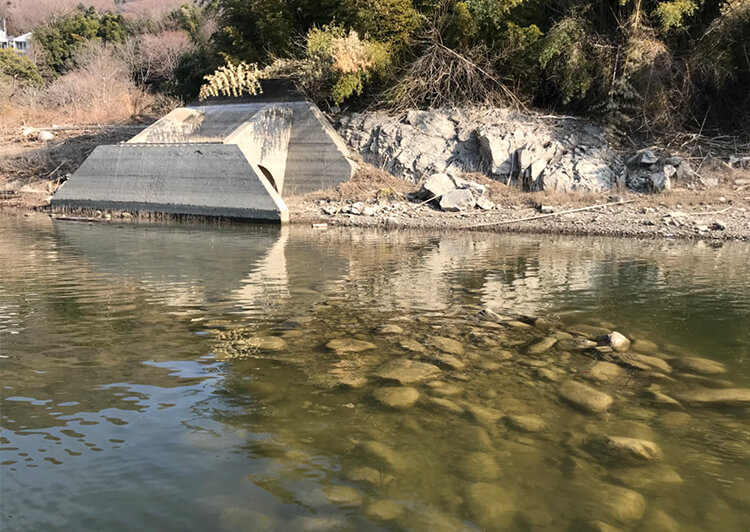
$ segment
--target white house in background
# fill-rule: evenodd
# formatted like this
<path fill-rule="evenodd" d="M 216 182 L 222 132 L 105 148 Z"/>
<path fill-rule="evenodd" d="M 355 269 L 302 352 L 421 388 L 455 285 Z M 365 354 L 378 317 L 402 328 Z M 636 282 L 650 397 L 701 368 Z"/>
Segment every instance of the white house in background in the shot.
<path fill-rule="evenodd" d="M 16 50 L 21 54 L 27 54 L 30 52 L 31 48 L 32 33 L 27 33 L 13 38 L 8 36 L 5 30 L 0 30 L 0 48 L 11 48 Z"/>
<path fill-rule="evenodd" d="M 30 53 L 31 49 L 32 34 L 33 33 L 29 32 L 16 37 L 9 40 L 10 46 L 15 49 L 22 54 L 26 54 Z"/>

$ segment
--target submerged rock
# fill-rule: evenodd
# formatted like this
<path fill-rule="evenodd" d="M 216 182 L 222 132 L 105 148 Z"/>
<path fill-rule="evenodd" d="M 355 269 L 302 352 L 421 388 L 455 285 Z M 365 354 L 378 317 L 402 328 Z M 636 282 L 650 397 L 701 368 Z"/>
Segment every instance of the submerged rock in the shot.
<path fill-rule="evenodd" d="M 329 341 L 325 346 L 332 350 L 341 353 L 356 352 L 360 352 L 378 348 L 374 343 L 351 338 L 343 338 L 341 339 L 336 339 Z"/>
<path fill-rule="evenodd" d="M 454 402 L 450 400 L 445 398 L 433 397 L 428 400 L 428 404 L 438 410 L 442 410 L 457 414 L 460 414 L 464 412 L 463 408 Z"/>
<path fill-rule="evenodd" d="M 573 380 L 568 380 L 561 384 L 558 390 L 559 395 L 565 400 L 582 410 L 593 413 L 600 413 L 604 412 L 612 405 L 613 401 L 612 397 L 605 393 Z"/>
<path fill-rule="evenodd" d="M 402 456 L 385 444 L 377 441 L 368 441 L 358 445 L 359 452 L 369 458 L 373 459 L 382 465 L 395 470 L 402 470 L 406 463 Z"/>
<path fill-rule="evenodd" d="M 750 405 L 750 389 L 736 388 L 719 389 L 699 388 L 674 393 L 675 397 L 682 402 L 700 406 L 746 406 Z"/>
<path fill-rule="evenodd" d="M 589 518 L 593 517 L 598 518 L 605 522 L 615 522 L 621 524 L 629 524 L 639 521 L 644 515 L 646 508 L 646 501 L 640 494 L 629 489 L 607 484 L 598 484 L 591 487 L 589 498 L 583 504 L 584 516 Z"/>
<path fill-rule="evenodd" d="M 640 524 L 639 530 L 646 531 L 671 532 L 680 532 L 684 529 L 678 522 L 662 510 L 649 506 Z"/>
<path fill-rule="evenodd" d="M 666 373 L 670 373 L 672 370 L 671 366 L 663 359 L 657 357 L 631 352 L 626 353 L 615 353 L 611 356 L 620 363 L 637 369 L 649 371 L 652 370 L 657 370 Z"/>
<path fill-rule="evenodd" d="M 364 498 L 363 494 L 358 490 L 349 486 L 339 485 L 333 485 L 322 488 L 329 502 L 341 506 L 347 506 L 352 507 L 361 505 Z"/>
<path fill-rule="evenodd" d="M 600 327 L 586 324 L 577 324 L 566 329 L 566 331 L 572 334 L 582 336 L 592 340 L 603 336 L 607 336 L 613 332 L 604 327 Z"/>
<path fill-rule="evenodd" d="M 506 423 L 512 428 L 524 432 L 534 433 L 544 431 L 547 427 L 546 422 L 541 417 L 530 414 L 528 415 L 510 415 L 505 417 Z"/>
<path fill-rule="evenodd" d="M 394 476 L 383 473 L 383 472 L 370 467 L 359 467 L 349 472 L 346 476 L 347 479 L 356 482 L 364 483 L 376 488 L 385 489 L 395 478 Z"/>
<path fill-rule="evenodd" d="M 527 353 L 531 355 L 538 355 L 542 354 L 546 352 L 554 346 L 558 341 L 558 339 L 553 337 L 546 337 L 539 341 L 529 345 L 527 349 Z"/>
<path fill-rule="evenodd" d="M 283 338 L 274 336 L 270 336 L 266 337 L 255 337 L 249 338 L 241 342 L 242 347 L 252 350 L 275 352 L 286 350 L 288 347 L 287 343 Z"/>
<path fill-rule="evenodd" d="M 399 346 L 409 351 L 420 353 L 425 353 L 426 349 L 423 345 L 415 340 L 411 339 L 404 339 L 399 342 Z"/>
<path fill-rule="evenodd" d="M 683 483 L 682 477 L 673 469 L 667 465 L 659 464 L 646 467 L 628 467 L 609 471 L 610 476 L 628 487 L 638 489 L 653 487 L 665 487 L 671 485 L 679 485 Z"/>
<path fill-rule="evenodd" d="M 426 363 L 403 358 L 399 358 L 387 362 L 380 367 L 375 371 L 374 376 L 387 380 L 397 381 L 403 384 L 410 384 L 422 382 L 433 379 L 439 375 L 441 371 L 437 366 Z"/>
<path fill-rule="evenodd" d="M 382 325 L 377 331 L 382 334 L 403 334 L 403 330 L 400 326 L 393 324 Z"/>
<path fill-rule="evenodd" d="M 466 366 L 463 362 L 456 357 L 452 355 L 446 354 L 442 354 L 437 354 L 431 357 L 431 360 L 445 367 L 456 370 L 463 370 Z"/>
<path fill-rule="evenodd" d="M 573 351 L 589 349 L 596 347 L 597 343 L 591 340 L 585 338 L 579 337 L 574 338 L 567 338 L 559 339 L 557 343 L 557 347 L 562 350 Z"/>
<path fill-rule="evenodd" d="M 705 375 L 716 375 L 726 373 L 727 369 L 725 365 L 719 362 L 710 359 L 695 357 L 686 357 L 682 358 L 677 358 L 670 360 L 670 365 L 674 368 L 683 371 Z"/>
<path fill-rule="evenodd" d="M 511 527 L 516 513 L 516 506 L 510 493 L 501 487 L 494 484 L 479 482 L 471 485 L 466 491 L 465 502 L 469 513 L 477 524 L 485 530 L 506 530 Z"/>
<path fill-rule="evenodd" d="M 394 501 L 388 500 L 379 500 L 369 503 L 364 511 L 366 517 L 374 521 L 384 522 L 396 520 L 404 514 L 406 510 L 404 506 Z"/>
<path fill-rule="evenodd" d="M 662 451 L 658 445 L 650 441 L 641 439 L 606 435 L 598 435 L 587 440 L 585 444 L 585 449 L 594 455 L 606 460 L 618 460 L 636 463 L 648 462 L 660 459 L 662 456 Z"/>
<path fill-rule="evenodd" d="M 432 337 L 430 340 L 430 344 L 436 347 L 440 350 L 446 353 L 454 355 L 462 355 L 464 352 L 464 348 L 462 344 L 456 340 L 451 338 L 443 337 Z"/>
<path fill-rule="evenodd" d="M 469 453 L 460 460 L 458 464 L 457 470 L 460 476 L 465 479 L 471 481 L 486 481 L 493 480 L 499 477 L 500 469 L 492 456 L 487 453 L 478 451 Z"/>
<path fill-rule="evenodd" d="M 466 409 L 470 416 L 479 424 L 485 426 L 494 426 L 499 421 L 502 416 L 502 412 L 493 408 L 472 404 L 468 404 Z"/>
<path fill-rule="evenodd" d="M 597 382 L 608 383 L 627 381 L 628 375 L 627 371 L 617 364 L 603 361 L 598 361 L 584 371 L 582 375 L 585 379 Z"/>
<path fill-rule="evenodd" d="M 413 406 L 419 398 L 419 392 L 415 389 L 411 387 L 386 387 L 376 389 L 373 393 L 373 397 L 380 403 L 388 407 L 401 410 L 407 409 Z"/>

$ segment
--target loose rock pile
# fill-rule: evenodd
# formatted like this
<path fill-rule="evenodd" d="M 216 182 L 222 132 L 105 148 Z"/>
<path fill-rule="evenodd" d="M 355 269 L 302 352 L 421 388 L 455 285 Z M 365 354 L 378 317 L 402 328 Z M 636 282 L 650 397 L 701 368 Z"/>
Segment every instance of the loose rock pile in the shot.
<path fill-rule="evenodd" d="M 697 185 L 709 186 L 716 184 L 703 179 L 693 170 L 688 162 L 680 157 L 668 156 L 659 157 L 650 150 L 642 150 L 628 159 L 626 165 L 626 185 L 633 190 L 653 192 L 671 191 L 674 182 L 692 186 Z"/>
<path fill-rule="evenodd" d="M 455 212 L 471 210 L 475 207 L 484 210 L 491 210 L 495 204 L 485 195 L 486 187 L 480 184 L 468 181 L 454 175 L 443 173 L 437 173 L 430 176 L 422 185 L 421 189 L 413 196 L 417 199 L 426 202 L 431 201 L 444 211 Z"/>

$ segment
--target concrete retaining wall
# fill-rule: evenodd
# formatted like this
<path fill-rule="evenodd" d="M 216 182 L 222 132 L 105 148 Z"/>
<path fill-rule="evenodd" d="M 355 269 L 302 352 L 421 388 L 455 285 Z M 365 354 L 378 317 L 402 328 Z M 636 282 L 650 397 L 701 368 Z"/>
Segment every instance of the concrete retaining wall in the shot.
<path fill-rule="evenodd" d="M 288 211 L 282 199 L 257 167 L 249 163 L 237 145 L 194 143 L 190 144 L 126 144 L 98 147 L 65 185 L 50 200 L 53 207 L 108 209 L 231 217 L 281 223 L 288 221 Z"/>

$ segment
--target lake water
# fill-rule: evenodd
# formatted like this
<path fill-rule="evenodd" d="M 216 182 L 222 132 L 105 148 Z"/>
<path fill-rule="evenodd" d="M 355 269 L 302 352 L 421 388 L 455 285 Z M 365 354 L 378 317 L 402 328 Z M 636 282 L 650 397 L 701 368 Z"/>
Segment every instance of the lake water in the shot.
<path fill-rule="evenodd" d="M 750 247 L 746 244 L 475 234 L 443 234 L 233 226 L 93 225 L 5 215 L 0 218 L 0 461 L 2 531 L 105 530 L 279 530 L 601 530 L 750 531 L 750 397 Z M 623 359 L 605 349 L 574 349 L 570 343 L 590 331 L 577 323 L 614 328 L 636 341 Z M 562 396 L 572 380 L 610 395 L 612 404 L 594 413 Z M 617 361 L 611 373 L 593 375 L 595 359 Z M 545 337 L 559 342 L 540 354 L 529 347 Z M 702 357 L 706 360 L 686 366 L 685 357 Z M 487 306 L 499 315 L 476 315 Z"/>

